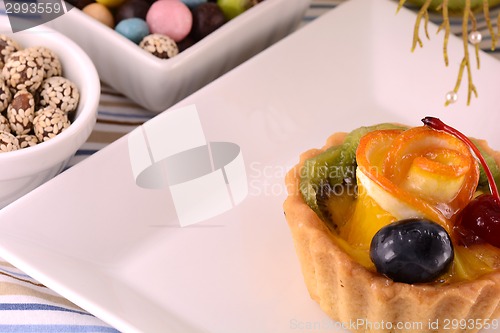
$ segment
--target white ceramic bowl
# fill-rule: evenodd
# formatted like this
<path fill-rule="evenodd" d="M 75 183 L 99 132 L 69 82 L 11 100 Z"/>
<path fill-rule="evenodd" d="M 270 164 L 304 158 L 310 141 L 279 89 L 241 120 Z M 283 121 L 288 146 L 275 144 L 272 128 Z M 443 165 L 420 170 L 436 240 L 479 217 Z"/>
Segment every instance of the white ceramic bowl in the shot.
<path fill-rule="evenodd" d="M 149 54 L 121 35 L 75 8 L 47 24 L 76 41 L 92 59 L 99 73 L 101 80 L 145 108 L 155 112 L 161 112 L 190 94 L 287 35 L 296 28 L 309 5 L 310 0 L 265 0 L 227 23 L 197 43 L 175 57 L 165 60 L 159 59 Z"/>
<path fill-rule="evenodd" d="M 79 46 L 69 39 L 53 29 L 41 26 L 13 34 L 7 16 L 0 16 L 0 33 L 9 35 L 23 47 L 39 45 L 50 48 L 59 56 L 63 69 L 63 76 L 73 81 L 79 89 L 80 95 L 80 100 L 74 121 L 67 129 L 52 139 L 32 147 L 10 152 L 0 153 L 0 209 L 60 173 L 77 150 L 88 138 L 95 124 L 100 95 L 100 81 L 96 70 L 91 60 Z"/>

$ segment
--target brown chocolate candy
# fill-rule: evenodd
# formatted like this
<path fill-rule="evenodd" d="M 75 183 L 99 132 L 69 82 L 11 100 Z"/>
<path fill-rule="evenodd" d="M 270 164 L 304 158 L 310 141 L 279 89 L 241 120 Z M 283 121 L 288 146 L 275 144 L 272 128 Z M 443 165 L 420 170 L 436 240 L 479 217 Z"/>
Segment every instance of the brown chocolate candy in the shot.
<path fill-rule="evenodd" d="M 38 111 L 33 123 L 34 132 L 39 142 L 44 142 L 50 140 L 70 126 L 70 122 L 68 118 L 67 113 L 59 109 L 54 108 L 49 106 L 45 108 Z"/>
<path fill-rule="evenodd" d="M 22 135 L 27 134 L 32 131 L 33 126 L 33 122 L 35 114 L 35 101 L 33 95 L 29 92 L 25 90 L 17 92 L 14 96 L 10 105 L 7 110 L 7 117 L 9 121 L 11 129 L 11 133 L 18 135 Z"/>
<path fill-rule="evenodd" d="M 44 75 L 44 79 L 46 79 L 55 76 L 62 76 L 62 66 L 60 61 L 57 55 L 50 49 L 46 47 L 42 46 L 36 46 L 32 48 L 39 52 L 43 60 Z"/>
<path fill-rule="evenodd" d="M 54 76 L 43 81 L 39 91 L 39 104 L 43 107 L 50 106 L 54 108 L 58 108 L 67 113 L 75 111 L 78 105 L 79 99 L 79 93 L 78 89 L 74 83 L 68 79 L 60 76 Z"/>
<path fill-rule="evenodd" d="M 115 22 L 118 23 L 124 19 L 133 18 L 140 18 L 144 20 L 146 19 L 146 15 L 151 5 L 147 0 L 127 0 L 116 10 L 115 17 Z"/>
<path fill-rule="evenodd" d="M 9 123 L 8 119 L 4 116 L 0 114 L 0 132 L 5 132 L 10 133 L 11 131 L 10 123 Z"/>
<path fill-rule="evenodd" d="M 207 3 L 203 3 L 197 6 L 192 10 L 193 20 L 193 24 L 192 29 L 190 34 L 195 40 L 199 40 L 205 37 L 220 27 L 225 24 L 226 20 L 223 13 L 218 5 L 214 3 L 208 2 Z"/>
<path fill-rule="evenodd" d="M 0 153 L 3 152 L 7 152 L 16 150 L 20 149 L 19 141 L 18 140 L 15 136 L 10 133 L 6 132 L 1 132 L 0 130 Z"/>
<path fill-rule="evenodd" d="M 18 141 L 21 149 L 34 146 L 38 144 L 38 140 L 36 136 L 35 135 L 27 134 L 25 135 L 23 135 L 17 136 Z"/>
<path fill-rule="evenodd" d="M 39 88 L 44 78 L 43 57 L 35 48 L 27 48 L 13 53 L 7 60 L 2 70 L 2 74 L 7 85 L 11 90 L 16 91 L 25 89 L 33 93 Z"/>
<path fill-rule="evenodd" d="M 6 84 L 4 80 L 0 76 L 0 112 L 5 111 L 8 106 L 12 98 L 12 94 L 9 87 Z"/>
<path fill-rule="evenodd" d="M 0 34 L 0 70 L 4 65 L 7 59 L 12 53 L 16 52 L 21 49 L 20 45 L 13 39 L 6 35 L 2 34 Z"/>
<path fill-rule="evenodd" d="M 166 59 L 171 58 L 178 54 L 179 51 L 177 45 L 173 39 L 165 35 L 157 34 L 150 34 L 141 41 L 139 45 L 143 49 L 161 59 Z"/>

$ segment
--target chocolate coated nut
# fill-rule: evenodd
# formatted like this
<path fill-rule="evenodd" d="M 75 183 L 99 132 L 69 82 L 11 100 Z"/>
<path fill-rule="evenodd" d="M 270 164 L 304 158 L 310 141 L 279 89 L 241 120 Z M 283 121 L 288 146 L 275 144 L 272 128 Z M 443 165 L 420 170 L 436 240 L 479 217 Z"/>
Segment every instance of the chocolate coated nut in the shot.
<path fill-rule="evenodd" d="M 204 3 L 199 5 L 192 10 L 193 20 L 193 25 L 192 29 L 191 34 L 195 40 L 199 40 L 205 37 L 217 29 L 224 24 L 226 20 L 223 13 L 217 4 L 213 3 Z"/>
<path fill-rule="evenodd" d="M 144 20 L 148 11 L 150 7 L 150 3 L 146 0 L 126 0 L 117 10 L 115 16 L 115 20 L 117 23 L 125 19 L 132 18 L 140 18 Z"/>
<path fill-rule="evenodd" d="M 190 35 L 189 35 L 181 41 L 177 43 L 178 49 L 179 49 L 179 53 L 185 50 L 190 47 L 196 43 L 196 40 Z"/>

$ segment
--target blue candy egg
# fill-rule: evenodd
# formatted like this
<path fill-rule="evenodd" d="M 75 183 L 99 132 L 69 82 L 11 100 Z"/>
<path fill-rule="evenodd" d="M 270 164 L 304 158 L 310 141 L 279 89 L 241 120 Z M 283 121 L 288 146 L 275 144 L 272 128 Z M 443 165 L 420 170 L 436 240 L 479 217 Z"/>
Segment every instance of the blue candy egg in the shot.
<path fill-rule="evenodd" d="M 200 4 L 205 3 L 208 1 L 206 0 L 181 0 L 184 4 L 190 8 L 193 8 L 199 5 Z"/>
<path fill-rule="evenodd" d="M 119 33 L 128 39 L 137 44 L 146 36 L 150 34 L 149 28 L 145 20 L 138 18 L 129 18 L 121 21 L 115 26 L 115 31 Z"/>

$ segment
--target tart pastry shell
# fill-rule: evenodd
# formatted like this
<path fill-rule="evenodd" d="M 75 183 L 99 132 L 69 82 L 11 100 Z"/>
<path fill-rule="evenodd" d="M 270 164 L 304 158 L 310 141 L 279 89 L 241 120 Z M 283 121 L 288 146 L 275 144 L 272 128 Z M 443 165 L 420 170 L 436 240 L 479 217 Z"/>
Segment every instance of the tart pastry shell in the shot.
<path fill-rule="evenodd" d="M 323 148 L 311 150 L 302 154 L 299 163 L 285 175 L 288 194 L 284 207 L 287 222 L 291 231 L 296 253 L 300 262 L 303 276 L 310 295 L 328 316 L 354 332 L 434 332 L 477 332 L 487 324 L 492 325 L 500 315 L 500 271 L 487 274 L 474 280 L 445 284 L 409 284 L 394 282 L 382 275 L 367 269 L 358 263 L 338 245 L 330 230 L 318 216 L 305 202 L 299 190 L 301 168 L 306 160 L 343 141 L 346 133 L 338 133 L 331 136 Z M 500 155 L 488 148 L 485 141 L 479 143 L 500 162 Z M 472 323 L 463 329 L 458 323 Z"/>

